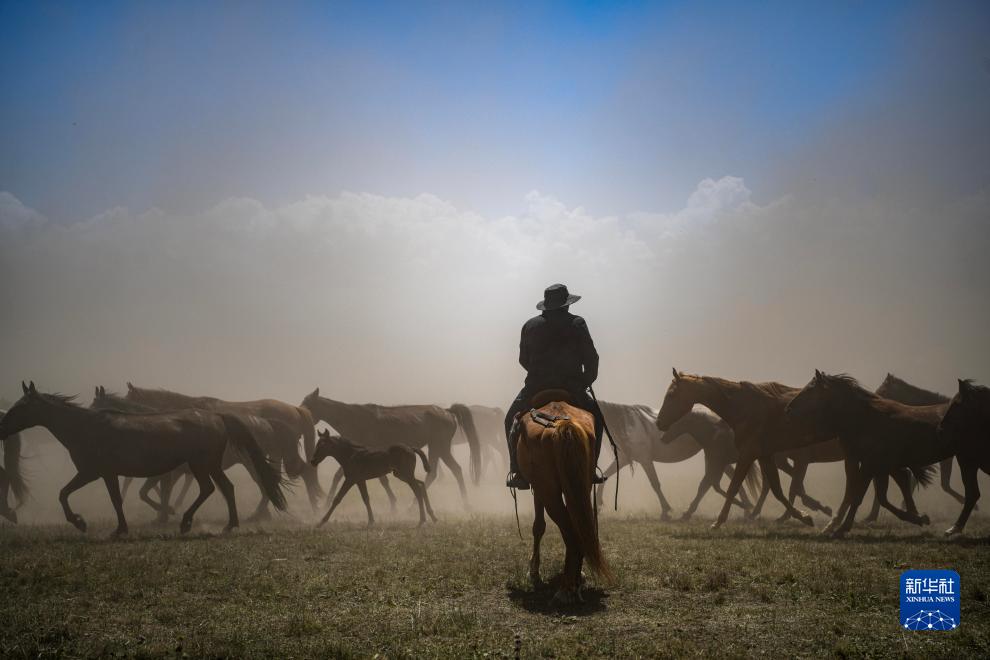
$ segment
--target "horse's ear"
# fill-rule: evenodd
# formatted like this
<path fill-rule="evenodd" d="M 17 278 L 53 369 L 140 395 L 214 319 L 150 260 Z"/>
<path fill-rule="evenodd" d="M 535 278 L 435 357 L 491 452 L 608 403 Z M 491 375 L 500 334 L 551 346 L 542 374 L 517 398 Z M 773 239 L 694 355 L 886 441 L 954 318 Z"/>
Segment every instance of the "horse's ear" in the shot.
<path fill-rule="evenodd" d="M 821 382 L 823 379 L 823 375 L 824 375 L 820 370 L 816 369 L 815 368 L 815 373 L 814 377 L 816 382 Z"/>
<path fill-rule="evenodd" d="M 131 382 L 129 381 L 128 380 L 126 384 L 129 391 L 133 391 L 135 388 Z"/>
<path fill-rule="evenodd" d="M 959 391 L 962 395 L 968 393 L 971 389 L 971 385 L 969 381 L 964 379 L 958 379 L 959 387 Z"/>
<path fill-rule="evenodd" d="M 29 389 L 28 387 L 22 379 L 22 390 L 25 395 L 29 393 Z"/>
<path fill-rule="evenodd" d="M 101 396 L 105 396 L 106 395 L 106 391 L 104 386 L 100 385 L 102 386 L 99 386 L 99 392 Z"/>
<path fill-rule="evenodd" d="M 29 384 L 29 390 L 31 394 L 37 393 L 36 387 L 32 379 Z"/>
<path fill-rule="evenodd" d="M 674 366 L 673 368 L 672 366 L 672 371 L 674 380 L 676 381 L 680 379 L 680 375 Z"/>
<path fill-rule="evenodd" d="M 99 386 L 95 386 L 94 389 L 94 396 L 97 396 L 97 398 L 100 394 L 100 388 Z"/>

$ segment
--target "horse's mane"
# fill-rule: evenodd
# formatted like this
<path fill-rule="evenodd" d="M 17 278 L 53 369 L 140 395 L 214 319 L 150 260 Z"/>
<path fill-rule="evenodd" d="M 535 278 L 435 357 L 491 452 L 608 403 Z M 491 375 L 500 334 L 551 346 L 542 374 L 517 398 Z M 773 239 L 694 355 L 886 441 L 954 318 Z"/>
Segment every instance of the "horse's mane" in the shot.
<path fill-rule="evenodd" d="M 857 379 L 845 373 L 831 375 L 822 373 L 822 377 L 829 386 L 836 386 L 853 394 L 857 399 L 870 402 L 882 399 L 878 395 L 862 386 Z"/>
<path fill-rule="evenodd" d="M 755 390 L 761 393 L 777 397 L 784 396 L 791 394 L 799 389 L 776 382 L 766 382 L 756 383 L 748 381 L 743 381 L 739 384 L 744 388 Z"/>
<path fill-rule="evenodd" d="M 80 404 L 75 401 L 78 395 L 67 395 L 59 393 L 39 393 L 43 398 L 51 402 L 75 408 L 83 408 Z"/>

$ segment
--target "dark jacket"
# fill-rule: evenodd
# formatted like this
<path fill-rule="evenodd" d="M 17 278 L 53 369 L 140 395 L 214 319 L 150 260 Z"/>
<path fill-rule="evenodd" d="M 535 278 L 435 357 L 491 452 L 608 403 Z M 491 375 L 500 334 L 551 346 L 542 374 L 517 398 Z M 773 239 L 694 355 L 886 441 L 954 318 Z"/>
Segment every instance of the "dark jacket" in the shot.
<path fill-rule="evenodd" d="M 526 388 L 531 391 L 553 388 L 563 388 L 575 391 L 582 391 L 597 380 L 599 357 L 584 319 L 565 310 L 554 310 L 532 318 L 524 324 L 521 335 L 519 363 L 527 370 Z"/>

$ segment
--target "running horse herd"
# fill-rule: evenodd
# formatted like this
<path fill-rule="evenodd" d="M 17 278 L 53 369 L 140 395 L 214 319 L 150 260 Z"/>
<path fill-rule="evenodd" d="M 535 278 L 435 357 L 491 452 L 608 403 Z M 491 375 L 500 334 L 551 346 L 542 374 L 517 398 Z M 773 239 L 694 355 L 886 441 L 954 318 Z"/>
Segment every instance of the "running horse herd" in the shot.
<path fill-rule="evenodd" d="M 297 406 L 270 399 L 233 402 L 129 385 L 123 397 L 99 388 L 89 409 L 66 396 L 40 392 L 33 383 L 22 384 L 23 396 L 0 419 L 4 463 L 0 471 L 0 515 L 13 523 L 28 492 L 20 469 L 21 431 L 38 425 L 47 429 L 68 451 L 77 473 L 58 494 L 67 521 L 84 532 L 87 522 L 69 506 L 69 496 L 84 485 L 102 478 L 117 516 L 116 536 L 128 532 L 122 501 L 133 478 L 144 478 L 139 494 L 163 522 L 179 508 L 194 480 L 200 493 L 181 515 L 180 531 L 190 530 L 195 511 L 218 488 L 228 507 L 227 531 L 239 525 L 234 488 L 224 470 L 243 464 L 262 495 L 251 519 L 263 519 L 286 507 L 284 489 L 289 480 L 302 480 L 314 511 L 325 497 L 331 502 L 319 525 L 327 521 L 346 493 L 356 485 L 374 524 L 366 480 L 378 479 L 395 507 L 388 475 L 407 483 L 417 501 L 421 524 L 435 517 L 427 492 L 441 462 L 451 470 L 466 506 L 468 489 L 451 445 L 467 440 L 471 477 L 478 483 L 486 456 L 506 455 L 499 410 L 477 406 L 387 406 L 351 404 L 324 398 L 316 388 Z M 797 501 L 832 518 L 825 531 L 839 538 L 849 531 L 871 484 L 876 496 L 867 520 L 876 519 L 880 506 L 913 525 L 928 525 L 928 517 L 917 512 L 912 493 L 915 484 L 930 485 L 937 465 L 943 489 L 963 506 L 947 535 L 961 534 L 979 498 L 978 471 L 990 471 L 990 389 L 962 379 L 953 398 L 920 389 L 890 375 L 874 393 L 851 377 L 818 372 L 803 389 L 772 382 L 751 383 L 675 371 L 659 409 L 602 402 L 602 409 L 619 450 L 605 476 L 638 463 L 660 502 L 662 519 L 671 518 L 653 463 L 677 463 L 703 452 L 704 474 L 683 519 L 689 518 L 710 488 L 725 498 L 713 528 L 723 525 L 733 504 L 756 518 L 770 492 L 785 508 L 784 516 L 812 526 L 812 516 L 794 506 Z M 518 457 L 520 470 L 532 486 L 535 514 L 530 577 L 539 585 L 540 547 L 547 513 L 559 528 L 566 547 L 563 573 L 556 578 L 556 602 L 580 600 L 583 564 L 605 582 L 613 579 L 598 537 L 596 499 L 591 487 L 595 470 L 594 421 L 589 413 L 570 404 L 567 391 L 540 392 L 519 420 Z M 804 480 L 811 463 L 844 462 L 845 496 L 835 513 L 805 491 Z M 327 497 L 318 482 L 316 465 L 330 456 L 340 464 Z M 886 496 L 891 477 L 902 493 L 904 509 L 894 506 Z M 961 495 L 949 485 L 954 458 L 959 464 L 964 491 Z M 787 495 L 782 491 L 779 470 L 791 476 Z M 320 421 L 332 426 L 341 436 L 315 430 Z M 425 481 L 415 477 L 417 463 L 426 471 Z M 182 479 L 185 483 L 175 499 L 172 488 Z M 729 476 L 729 487 L 721 489 L 722 476 Z"/>

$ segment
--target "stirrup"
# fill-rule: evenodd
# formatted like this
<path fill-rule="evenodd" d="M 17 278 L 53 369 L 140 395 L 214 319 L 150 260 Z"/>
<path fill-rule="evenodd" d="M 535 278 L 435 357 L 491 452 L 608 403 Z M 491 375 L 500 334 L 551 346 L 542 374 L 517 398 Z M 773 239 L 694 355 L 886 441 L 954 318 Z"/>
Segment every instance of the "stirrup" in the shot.
<path fill-rule="evenodd" d="M 592 485 L 596 485 L 603 484 L 607 481 L 607 477 L 603 473 L 600 468 L 596 467 L 595 472 L 592 478 Z"/>
<path fill-rule="evenodd" d="M 522 474 L 517 472 L 518 473 L 510 473 L 506 482 L 506 487 L 521 490 L 530 490 L 530 485 L 529 483 Z"/>

